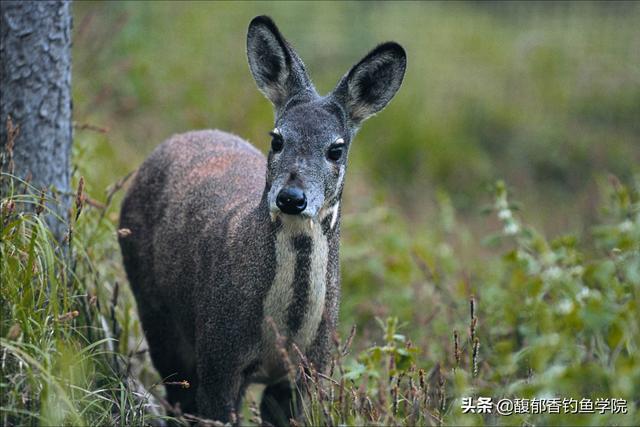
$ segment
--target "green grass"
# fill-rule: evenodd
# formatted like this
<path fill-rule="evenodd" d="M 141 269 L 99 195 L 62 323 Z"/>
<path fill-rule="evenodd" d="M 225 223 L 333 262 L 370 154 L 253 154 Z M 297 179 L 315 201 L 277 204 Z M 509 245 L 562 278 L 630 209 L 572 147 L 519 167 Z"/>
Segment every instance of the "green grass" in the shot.
<path fill-rule="evenodd" d="M 640 101 L 640 38 L 635 26 L 640 10 L 636 4 L 568 3 L 549 8 L 538 4 L 477 5 L 473 4 L 251 3 L 95 3 L 75 4 L 74 75 L 74 120 L 107 129 L 102 133 L 75 127 L 73 188 L 84 178 L 82 196 L 72 208 L 71 238 L 58 244 L 45 223 L 48 210 L 35 188 L 3 172 L 1 214 L 0 422 L 4 425 L 130 425 L 150 423 L 164 414 L 161 380 L 152 368 L 120 258 L 116 226 L 124 179 L 154 146 L 171 134 L 194 128 L 217 127 L 239 134 L 265 150 L 272 112 L 250 78 L 243 51 L 245 26 L 255 14 L 270 13 L 302 55 L 321 91 L 328 91 L 347 68 L 380 40 L 396 39 L 408 48 L 410 68 L 403 88 L 387 110 L 365 124 L 354 145 L 344 201 L 341 255 L 342 284 L 341 321 L 330 379 L 309 371 L 304 424 L 413 425 L 553 424 L 574 425 L 639 425 L 640 367 L 640 154 L 638 118 Z M 462 414 L 462 397 L 506 398 L 626 398 L 628 414 L 509 416 Z M 252 389 L 243 416 L 246 423 L 260 422 L 255 409 L 260 390 Z"/>
<path fill-rule="evenodd" d="M 630 425 L 638 422 L 640 307 L 640 176 L 627 187 L 614 178 L 604 189 L 605 205 L 599 225 L 592 229 L 590 239 L 569 235 L 549 241 L 524 223 L 508 199 L 504 183 L 497 184 L 494 203 L 486 210 L 499 219 L 496 234 L 486 238 L 486 245 L 501 245 L 501 255 L 473 265 L 461 265 L 445 240 L 458 234 L 450 208 L 443 202 L 441 236 L 411 235 L 391 212 L 374 211 L 367 217 L 348 216 L 345 220 L 343 302 L 343 332 L 350 323 L 358 324 L 358 332 L 344 343 L 336 336 L 333 362 L 327 378 L 309 369 L 304 422 L 313 425 L 517 424 Z M 26 184 L 4 173 L 3 181 L 12 187 L 2 201 L 2 320 L 0 324 L 2 355 L 3 425 L 42 424 L 103 425 L 144 424 L 159 416 L 162 393 L 147 357 L 140 350 L 143 343 L 132 297 L 122 284 L 115 229 L 107 213 L 111 206 L 78 196 L 65 242 L 57 244 L 42 217 L 47 208 Z M 500 398 L 619 398 L 627 400 L 627 414 L 482 416 L 461 413 L 461 398 L 474 396 Z M 371 239 L 370 227 L 382 230 Z"/>
<path fill-rule="evenodd" d="M 406 233 L 371 237 L 370 233 L 362 234 L 360 243 L 369 247 L 394 247 L 385 254 L 363 251 L 349 265 L 363 264 L 366 272 L 345 270 L 344 293 L 350 295 L 348 312 L 360 314 L 353 320 L 366 328 L 374 314 L 399 316 L 404 325 L 400 342 L 386 326 L 386 339 L 375 333 L 367 341 L 380 341 L 384 347 L 372 347 L 365 342 L 357 361 L 350 361 L 349 370 L 370 378 L 351 384 L 356 391 L 364 389 L 378 411 L 375 417 L 356 412 L 346 422 L 360 424 L 436 424 L 441 420 L 447 425 L 492 424 L 634 425 L 640 418 L 637 411 L 640 377 L 638 353 L 640 288 L 640 177 L 636 177 L 629 189 L 614 178 L 602 187 L 603 208 L 597 225 L 585 236 L 565 235 L 549 240 L 522 221 L 527 212 L 514 212 L 503 183 L 497 183 L 494 203 L 488 209 L 498 220 L 495 234 L 487 236 L 484 244 L 498 247 L 500 255 L 467 265 L 461 265 L 455 252 L 438 238 L 395 238 Z M 551 415 L 502 417 L 461 414 L 461 397 L 484 396 L 500 399 L 553 397 L 566 398 L 624 398 L 633 406 L 626 415 Z M 411 388 L 420 382 L 420 367 L 431 374 L 430 391 L 439 390 L 425 406 L 423 391 Z M 397 354 L 395 348 L 404 348 L 405 339 L 413 342 L 406 354 Z M 328 411 L 336 424 L 344 414 Z M 393 415 L 393 398 L 403 408 Z M 431 414 L 424 420 L 415 422 L 416 416 Z M 470 318 L 469 307 L 471 299 L 474 306 Z M 389 374 L 389 365 L 397 369 Z"/>
<path fill-rule="evenodd" d="M 142 339 L 135 322 L 135 311 L 132 298 L 124 287 L 117 297 L 119 285 L 113 277 L 121 277 L 114 224 L 102 215 L 108 207 L 96 209 L 86 204 L 84 192 L 80 190 L 63 242 L 58 242 L 46 223 L 45 218 L 56 201 L 50 196 L 43 197 L 29 184 L 3 171 L 1 178 L 7 193 L 2 195 L 0 252 L 2 256 L 0 271 L 2 277 L 0 337 L 2 356 L 2 401 L 0 418 L 3 425 L 76 425 L 143 424 L 152 418 L 147 396 L 130 366 L 135 357 L 135 349 L 127 344 Z"/>

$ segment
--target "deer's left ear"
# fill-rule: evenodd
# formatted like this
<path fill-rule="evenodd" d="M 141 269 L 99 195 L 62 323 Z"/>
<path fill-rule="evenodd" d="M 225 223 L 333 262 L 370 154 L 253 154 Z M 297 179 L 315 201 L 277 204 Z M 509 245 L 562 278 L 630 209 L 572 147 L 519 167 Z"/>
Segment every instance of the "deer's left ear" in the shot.
<path fill-rule="evenodd" d="M 406 68 L 406 53 L 400 45 L 394 42 L 388 42 L 378 46 L 369 53 L 346 74 L 338 84 L 332 95 L 336 100 L 342 104 L 352 125 L 358 127 L 364 120 L 383 109 L 393 97 L 400 87 L 403 80 Z"/>

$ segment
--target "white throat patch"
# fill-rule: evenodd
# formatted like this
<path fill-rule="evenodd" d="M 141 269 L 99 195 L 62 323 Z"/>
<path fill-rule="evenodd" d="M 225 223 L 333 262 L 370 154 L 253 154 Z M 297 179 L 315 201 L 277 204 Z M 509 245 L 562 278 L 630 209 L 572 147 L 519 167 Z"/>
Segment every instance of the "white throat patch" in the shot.
<path fill-rule="evenodd" d="M 296 287 L 294 282 L 296 265 L 298 255 L 293 245 L 293 239 L 297 236 L 308 236 L 311 241 L 311 252 L 309 256 L 309 275 L 307 279 L 308 297 L 303 317 L 298 330 L 292 338 L 295 343 L 302 351 L 306 351 L 315 338 L 324 310 L 326 291 L 326 277 L 328 261 L 328 241 L 322 232 L 322 228 L 307 219 L 297 218 L 283 218 L 282 228 L 277 232 L 275 244 L 276 266 L 275 277 L 266 297 L 263 308 L 265 318 L 272 318 L 281 335 L 289 336 L 288 323 L 289 308 L 294 298 L 294 292 Z M 263 335 L 265 343 L 264 365 L 269 366 L 277 366 L 279 358 L 275 347 L 273 327 L 265 320 L 263 324 Z"/>

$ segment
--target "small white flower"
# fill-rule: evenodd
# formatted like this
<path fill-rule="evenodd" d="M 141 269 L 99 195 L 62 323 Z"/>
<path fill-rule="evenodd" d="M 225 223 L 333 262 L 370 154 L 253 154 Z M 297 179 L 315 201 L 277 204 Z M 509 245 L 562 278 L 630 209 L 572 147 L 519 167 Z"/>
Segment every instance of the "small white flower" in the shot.
<path fill-rule="evenodd" d="M 583 286 L 577 295 L 577 296 L 579 300 L 583 300 L 587 297 L 589 296 L 590 292 L 589 288 Z"/>
<path fill-rule="evenodd" d="M 574 306 L 573 302 L 569 299 L 563 299 L 557 306 L 557 311 L 561 314 L 568 314 L 572 311 Z"/>
<path fill-rule="evenodd" d="M 626 232 L 624 233 L 631 231 L 633 227 L 633 224 L 631 220 L 627 219 L 626 220 L 619 224 L 618 227 L 621 232 Z"/>
<path fill-rule="evenodd" d="M 505 226 L 504 229 L 504 233 L 508 235 L 514 235 L 518 233 L 520 229 L 519 225 L 515 222 L 511 222 Z"/>
<path fill-rule="evenodd" d="M 511 210 L 507 209 L 500 209 L 498 213 L 498 218 L 502 220 L 504 220 L 512 218 L 512 214 Z"/>
<path fill-rule="evenodd" d="M 553 280 L 558 279 L 560 278 L 562 274 L 562 270 L 557 266 L 553 266 L 545 270 L 543 274 L 547 280 Z"/>

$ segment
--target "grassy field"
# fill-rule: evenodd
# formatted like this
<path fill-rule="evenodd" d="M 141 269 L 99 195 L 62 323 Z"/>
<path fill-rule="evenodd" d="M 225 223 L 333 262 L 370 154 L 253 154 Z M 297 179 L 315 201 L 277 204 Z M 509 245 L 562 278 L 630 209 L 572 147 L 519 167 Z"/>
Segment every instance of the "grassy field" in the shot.
<path fill-rule="evenodd" d="M 320 92 L 329 91 L 348 68 L 378 42 L 393 39 L 406 46 L 410 63 L 404 86 L 389 108 L 365 124 L 354 144 L 345 192 L 341 256 L 343 281 L 340 331 L 329 378 L 311 372 L 304 424 L 413 425 L 638 425 L 640 420 L 640 33 L 637 29 L 640 7 L 635 3 L 337 3 L 212 3 L 76 2 L 74 14 L 74 187 L 78 192 L 66 241 L 58 245 L 42 220 L 46 209 L 37 191 L 3 171 L 1 217 L 2 292 L 0 414 L 2 425 L 138 425 L 162 419 L 173 425 L 185 419 L 165 416 L 162 381 L 151 367 L 117 246 L 117 218 L 125 178 L 160 141 L 172 134 L 196 128 L 221 128 L 241 135 L 266 152 L 272 117 L 271 107 L 255 88 L 244 54 L 246 25 L 254 15 L 270 13 L 305 61 Z M 461 407 L 465 397 L 503 399 L 626 399 L 626 413 L 563 414 L 464 414 Z M 258 388 L 248 395 L 242 423 L 257 423 Z"/>

